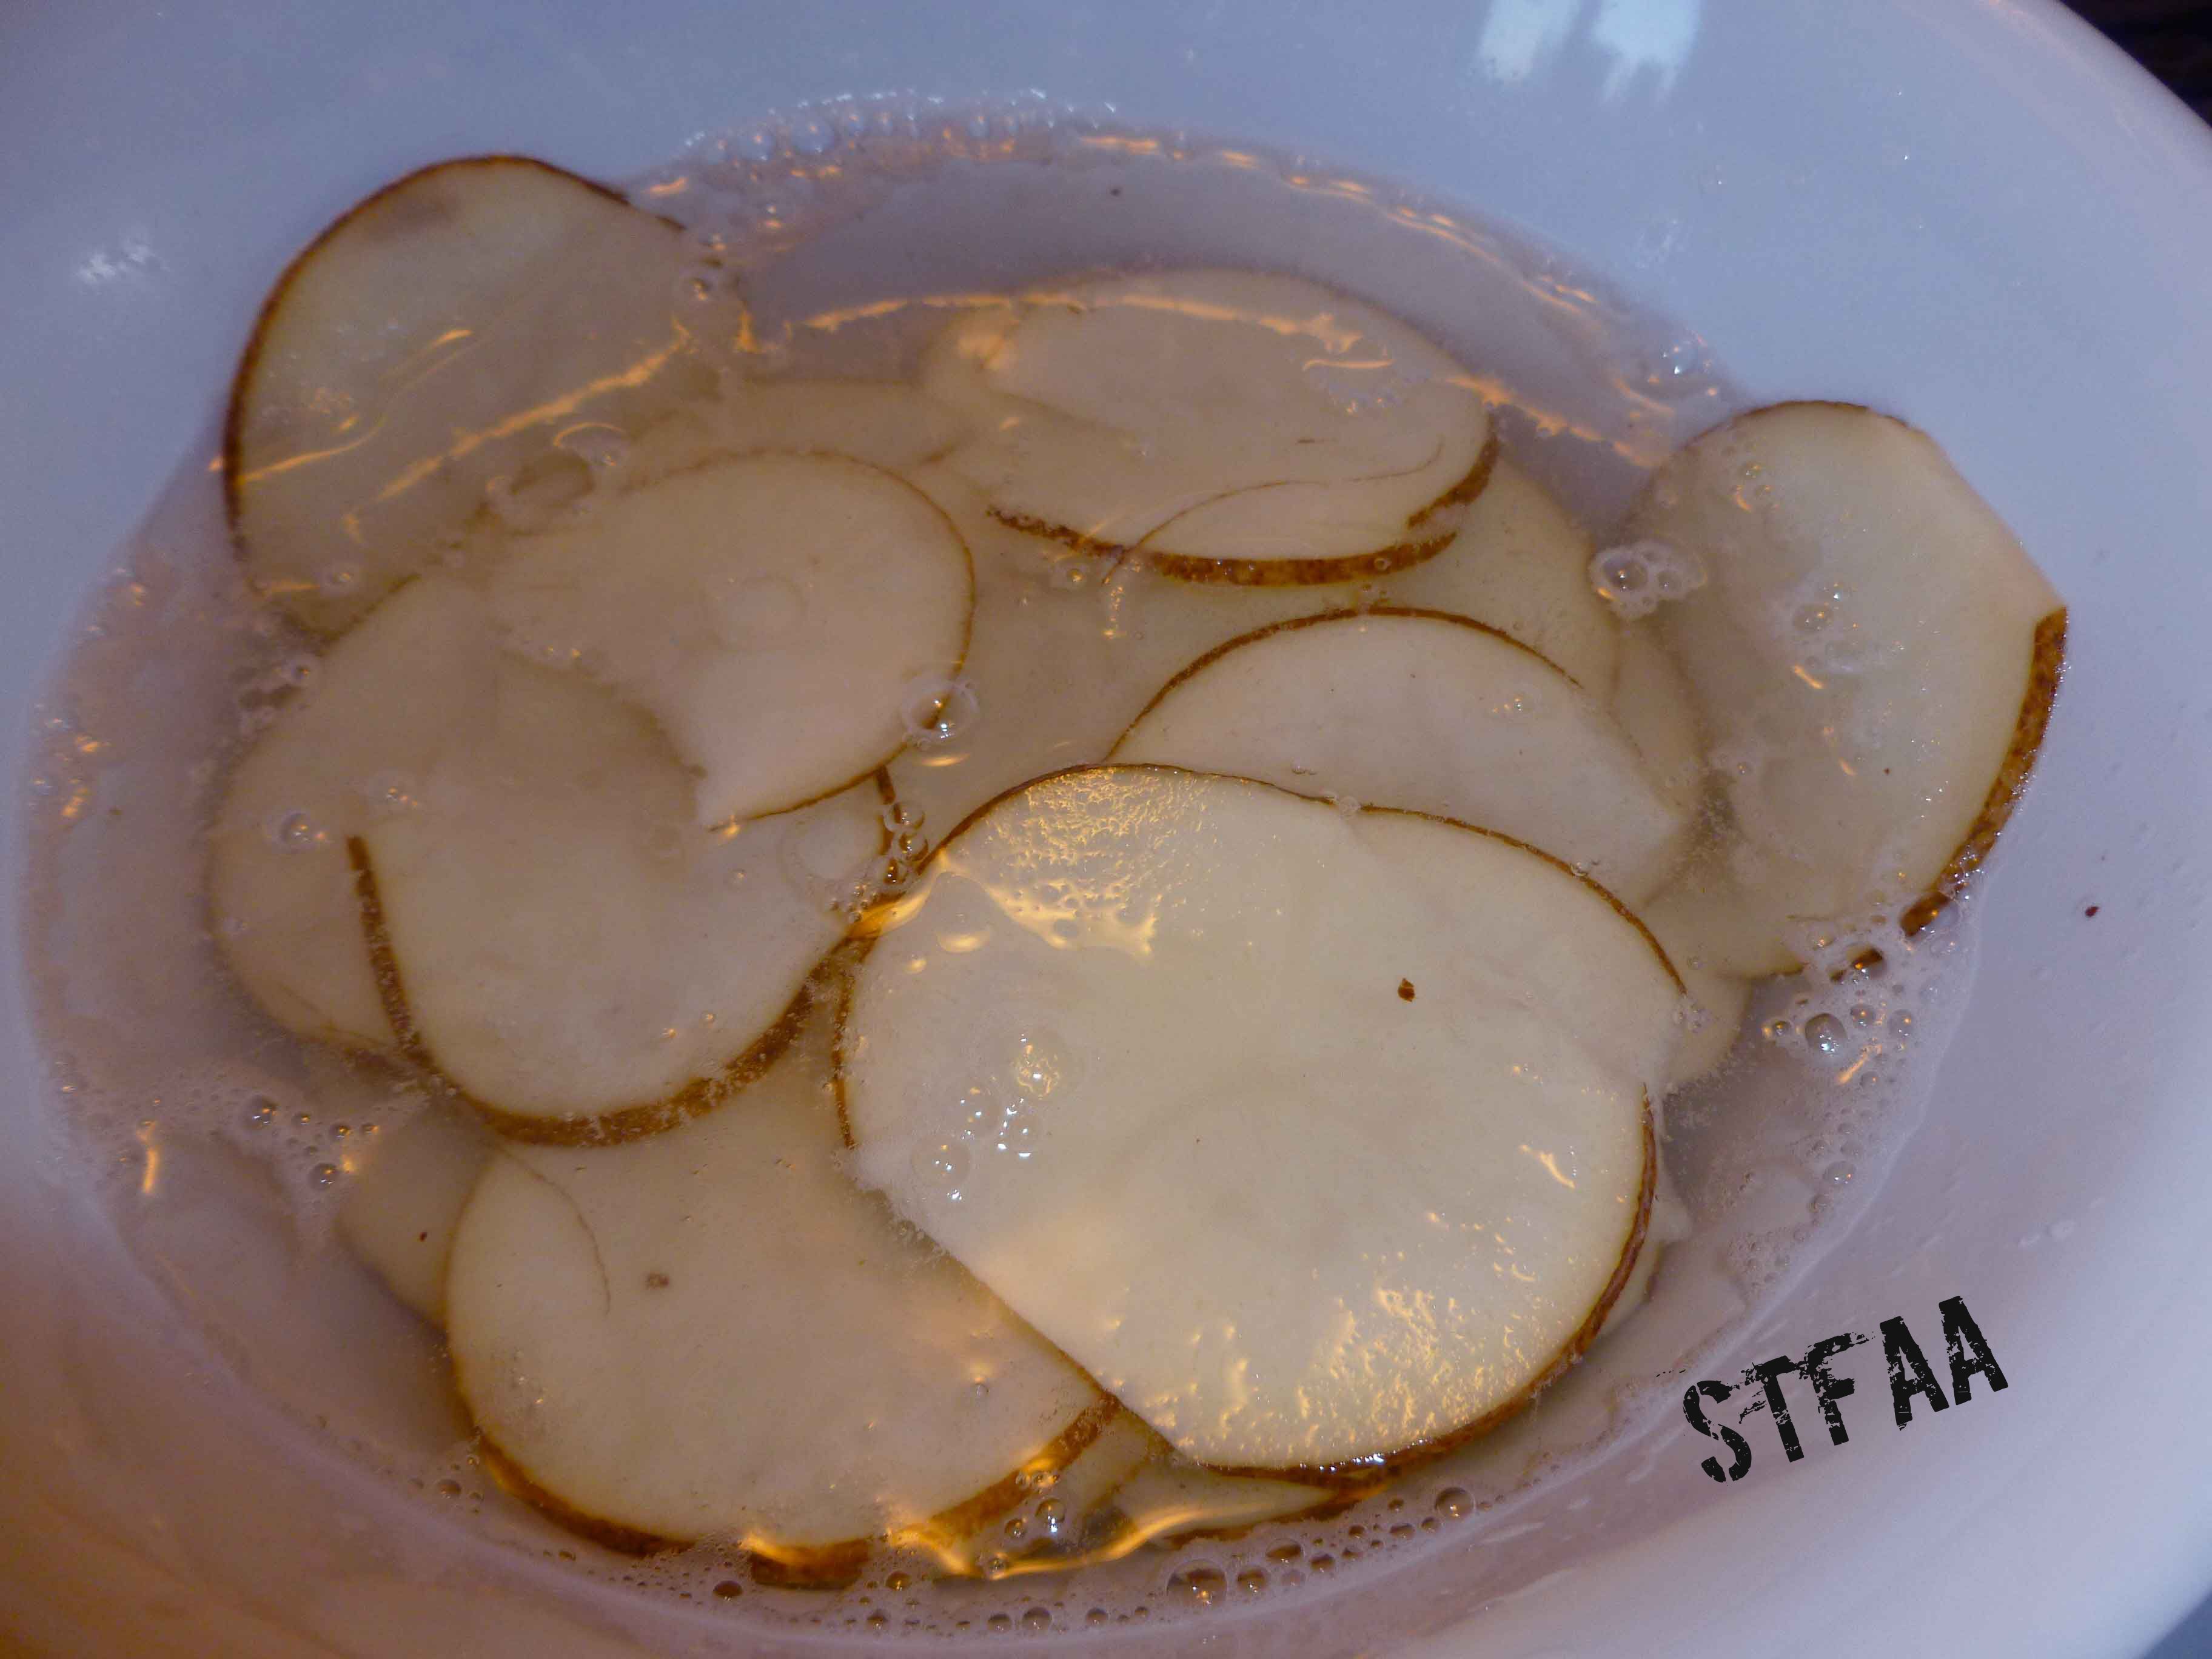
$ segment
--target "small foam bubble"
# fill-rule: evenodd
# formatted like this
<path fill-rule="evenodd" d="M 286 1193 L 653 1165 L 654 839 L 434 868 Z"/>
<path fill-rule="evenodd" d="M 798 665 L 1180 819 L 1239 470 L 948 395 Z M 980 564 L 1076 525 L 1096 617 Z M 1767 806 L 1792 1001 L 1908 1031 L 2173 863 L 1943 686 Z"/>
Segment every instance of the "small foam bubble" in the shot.
<path fill-rule="evenodd" d="M 265 835 L 271 844 L 285 853 L 299 853 L 314 850 L 321 842 L 323 835 L 307 812 L 297 810 L 281 810 L 271 817 L 265 827 Z"/>
<path fill-rule="evenodd" d="M 964 680 L 931 676 L 910 683 L 902 695 L 900 712 L 902 723 L 908 741 L 921 748 L 944 748 L 975 723 L 980 714 L 980 705 L 974 688 Z"/>

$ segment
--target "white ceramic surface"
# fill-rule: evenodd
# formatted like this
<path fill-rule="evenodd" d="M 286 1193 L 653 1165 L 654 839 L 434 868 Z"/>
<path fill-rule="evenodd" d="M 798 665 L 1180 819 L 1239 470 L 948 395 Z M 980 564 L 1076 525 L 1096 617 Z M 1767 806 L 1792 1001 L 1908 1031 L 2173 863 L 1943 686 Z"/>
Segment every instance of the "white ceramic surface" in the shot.
<path fill-rule="evenodd" d="M 422 160 L 495 147 L 618 176 L 672 153 L 693 134 L 810 97 L 900 89 L 960 97 L 1024 91 L 1322 155 L 1514 220 L 1703 332 L 1753 393 L 1866 398 L 1924 424 L 2013 523 L 2073 604 L 2072 669 L 2028 813 L 2004 852 L 1971 1017 L 1944 1069 L 1933 1111 L 1870 1218 L 1740 1355 L 1741 1364 L 1964 1292 L 2003 1358 L 2011 1388 L 1899 1434 L 1861 1414 L 1852 1443 L 1711 1492 L 1682 1433 L 1662 1453 L 1680 1520 L 1495 1605 L 1468 1607 L 1446 1565 L 1415 1570 L 1362 1609 L 1294 1627 L 1331 1649 L 1415 1632 L 1434 1654 L 2134 1654 L 2212 1583 L 2212 1434 L 2197 1405 L 2212 1352 L 2200 1280 L 2212 1233 L 2201 1170 L 2212 1165 L 2212 969 L 2201 826 L 2212 819 L 2212 685 L 2202 640 L 2212 612 L 2212 135 L 2056 5 L 2017 0 L 1414 0 L 1379 7 L 1243 0 L 763 6 L 584 0 L 507 7 L 206 0 L 198 5 L 19 3 L 0 22 L 0 732 L 12 793 L 32 691 L 79 596 L 177 466 L 204 459 L 221 389 L 264 283 L 293 246 L 364 190 Z M 485 1577 L 461 1541 L 392 1542 L 376 1502 L 325 1503 L 218 1409 L 199 1360 L 125 1281 L 83 1209 L 54 1188 L 12 949 L 0 962 L 0 1632 L 54 1653 L 610 1653 L 625 1650 Z M 0 932 L 13 934 L 14 811 Z M 139 1406 L 106 1385 L 154 1380 Z"/>

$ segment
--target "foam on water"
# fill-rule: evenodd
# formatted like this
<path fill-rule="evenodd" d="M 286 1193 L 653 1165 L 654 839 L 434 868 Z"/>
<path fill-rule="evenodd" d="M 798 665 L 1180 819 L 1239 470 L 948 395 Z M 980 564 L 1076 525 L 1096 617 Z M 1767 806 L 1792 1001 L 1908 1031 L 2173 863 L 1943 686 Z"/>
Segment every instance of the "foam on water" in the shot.
<path fill-rule="evenodd" d="M 1761 988 L 1729 1065 L 1667 1104 L 1666 1158 L 1687 1235 L 1668 1249 L 1651 1302 L 1513 1425 L 1320 1519 L 1262 1522 L 1231 1537 L 1110 1553 L 1071 1571 L 1032 1572 L 1072 1522 L 1049 1485 L 1026 1497 L 980 1579 L 941 1578 L 931 1559 L 885 1553 L 838 1592 L 779 1589 L 720 1547 L 636 1561 L 562 1531 L 502 1490 L 440 1384 L 434 1333 L 395 1310 L 328 1233 L 358 1159 L 423 1103 L 419 1086 L 380 1066 L 293 1042 L 248 1006 L 219 968 L 203 895 L 201 840 L 228 761 L 319 672 L 314 644 L 249 598 L 227 544 L 216 477 L 197 466 L 183 473 L 97 596 L 44 705 L 26 802 L 34 827 L 26 941 L 59 1123 L 134 1248 L 246 1383 L 347 1447 L 364 1468 L 521 1550 L 650 1598 L 624 1619 L 707 1618 L 897 1633 L 1039 1634 L 1232 1614 L 1372 1577 L 1387 1564 L 1477 1538 L 1487 1547 L 1469 1571 L 1505 1592 L 1556 1566 L 1589 1522 L 1543 1495 L 1598 1465 L 1633 1484 L 1637 1442 L 1674 1406 L 1680 1371 L 1726 1349 L 1863 1210 L 1913 1123 L 1972 981 L 1972 906 L 1956 903 L 1910 937 L 1893 917 L 1858 918 L 1807 938 L 1805 973 Z M 721 332 L 725 373 L 903 374 L 921 342 L 969 299 L 1073 270 L 1226 263 L 1333 281 L 1407 318 L 1476 370 L 1510 452 L 1595 529 L 1609 528 L 1653 464 L 1739 401 L 1696 336 L 1609 296 L 1603 284 L 1465 213 L 1303 158 L 1134 131 L 1035 102 L 973 109 L 851 100 L 709 138 L 637 185 L 641 198 L 690 226 L 683 298 Z M 563 433 L 568 495 L 495 490 L 495 511 L 532 525 L 635 460 L 629 434 L 596 425 Z M 915 736 L 953 752 L 976 721 L 1017 719 L 956 681 L 915 687 L 906 714 Z M 1044 1027 L 993 1063 L 1015 1120 L 1047 1099 L 1073 1062 Z M 1691 579 L 1679 552 L 1607 548 L 1595 580 L 1654 599 Z M 886 808 L 893 885 L 942 830 L 903 803 Z M 1114 586 L 1097 561 L 1072 556 L 1054 566 L 1052 591 L 1099 596 L 1101 631 L 1114 637 Z M 852 904 L 871 877 L 811 865 L 794 842 L 788 872 L 828 904 Z M 1844 596 L 1808 594 L 1778 625 L 1818 635 Z M 408 779 L 363 779 L 371 799 L 405 811 Z M 280 843 L 316 830 L 284 816 L 270 830 Z M 964 1147 L 945 1147 L 939 1176 L 957 1182 Z"/>

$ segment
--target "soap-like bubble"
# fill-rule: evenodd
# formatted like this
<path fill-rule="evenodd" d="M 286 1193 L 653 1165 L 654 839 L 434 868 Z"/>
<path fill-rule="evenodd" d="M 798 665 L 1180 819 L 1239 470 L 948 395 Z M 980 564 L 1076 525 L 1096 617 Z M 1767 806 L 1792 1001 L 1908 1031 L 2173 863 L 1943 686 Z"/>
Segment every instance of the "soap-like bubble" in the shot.
<path fill-rule="evenodd" d="M 945 746 L 975 721 L 981 712 L 975 690 L 963 680 L 927 676 L 909 684 L 901 702 L 901 720 L 908 739 L 918 746 L 928 748 Z"/>
<path fill-rule="evenodd" d="M 1663 603 L 1681 599 L 1707 584 L 1708 574 L 1702 558 L 1693 551 L 1653 538 L 1601 549 L 1593 556 L 1589 568 L 1589 579 L 1596 592 L 1624 622 L 1650 616 Z"/>

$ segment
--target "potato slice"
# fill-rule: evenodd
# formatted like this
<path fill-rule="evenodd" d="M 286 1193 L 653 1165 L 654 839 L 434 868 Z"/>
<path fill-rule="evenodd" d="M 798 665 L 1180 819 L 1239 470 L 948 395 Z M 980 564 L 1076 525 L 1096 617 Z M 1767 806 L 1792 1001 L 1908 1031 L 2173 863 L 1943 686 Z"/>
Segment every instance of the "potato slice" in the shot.
<path fill-rule="evenodd" d="M 1106 611 L 1097 591 L 1055 586 L 1050 545 L 994 520 L 978 488 L 946 465 L 918 467 L 908 476 L 951 518 L 973 557 L 977 599 L 969 646 L 958 678 L 963 696 L 945 739 L 911 744 L 889 762 L 887 773 L 900 805 L 934 836 L 948 832 L 973 810 L 1008 788 L 1042 774 L 1101 758 L 1158 682 L 1150 665 L 1132 664 L 1125 643 L 1109 635 Z"/>
<path fill-rule="evenodd" d="M 1521 465 L 1501 454 L 1480 495 L 1468 507 L 1459 534 L 1434 558 L 1382 578 L 1377 591 L 1382 603 L 1468 615 L 1511 636 L 1545 656 L 1595 694 L 1614 682 L 1623 629 L 1589 580 L 1593 543 L 1572 518 Z"/>
<path fill-rule="evenodd" d="M 995 1522 L 963 1537 L 932 1543 L 932 1554 L 947 1573 L 994 1577 L 1058 1571 L 1120 1559 L 1146 1546 L 1195 1535 L 1237 1535 L 1262 1522 L 1289 1519 L 1346 1503 L 1358 1495 L 1340 1485 L 1318 1486 L 1256 1475 L 1224 1474 L 1176 1457 L 1171 1447 L 1133 1413 L 1117 1405 L 1095 1438 L 1042 1489 L 1036 1521 L 1026 1522 L 1018 1540 Z"/>
<path fill-rule="evenodd" d="M 677 406 L 632 434 L 571 429 L 575 441 L 549 453 L 514 477 L 495 509 L 489 507 L 471 523 L 453 562 L 463 567 L 488 567 L 502 556 L 511 532 L 557 528 L 605 485 L 628 491 L 737 456 L 767 453 L 835 455 L 894 471 L 922 465 L 942 455 L 969 433 L 966 421 L 936 400 L 903 383 L 816 380 L 753 380 L 726 376 L 713 397 Z"/>
<path fill-rule="evenodd" d="M 838 456 L 763 454 L 708 463 L 600 501 L 554 529 L 510 537 L 486 581 L 489 605 L 514 649 L 552 665 L 575 666 L 654 716 L 681 759 L 698 773 L 693 821 L 703 827 L 787 811 L 853 786 L 898 751 L 930 709 L 933 690 L 957 672 L 966 647 L 975 590 L 968 551 L 948 518 L 923 494 L 883 470 Z"/>
<path fill-rule="evenodd" d="M 1110 758 L 1127 763 L 1161 763 L 1255 779 L 1291 790 L 1408 809 L 1498 830 L 1573 864 L 1632 906 L 1659 888 L 1679 864 L 1692 826 L 1686 815 L 1663 798 L 1603 703 L 1529 648 L 1474 621 L 1443 613 L 1382 609 L 1280 623 L 1221 646 L 1177 673 L 1118 744 Z"/>
<path fill-rule="evenodd" d="M 480 605 L 453 583 L 424 580 L 398 592 L 314 665 L 308 683 L 234 766 L 210 832 L 210 904 L 214 935 L 239 981 L 273 1018 L 297 1034 L 353 1048 L 388 1050 L 398 1045 L 362 934 L 349 843 L 380 817 L 404 810 L 459 720 L 489 702 L 497 674 L 497 650 Z"/>
<path fill-rule="evenodd" d="M 503 1134 L 541 1140 L 594 1140 L 648 1133 L 704 1108 L 758 1073 L 787 1042 L 808 1000 L 807 976 L 848 925 L 834 902 L 884 845 L 880 797 L 872 781 L 799 811 L 708 831 L 695 824 L 690 778 L 646 716 L 585 679 L 502 656 L 492 704 L 459 732 L 422 779 L 412 809 L 369 825 L 357 844 L 389 958 L 388 987 L 404 1012 L 410 1052 L 462 1090 Z"/>
<path fill-rule="evenodd" d="M 1490 625 L 1555 659 L 1593 692 L 1612 685 L 1621 629 L 1588 583 L 1589 540 L 1528 476 L 1501 457 L 1489 488 L 1468 508 L 1465 527 L 1437 557 L 1374 581 L 1255 587 L 1176 580 L 1133 560 L 1092 559 L 993 519 L 981 489 L 942 462 L 921 466 L 908 475 L 952 518 L 976 562 L 979 608 L 961 678 L 980 714 L 953 742 L 904 752 L 889 768 L 901 800 L 941 830 L 1016 784 L 1053 769 L 1101 760 L 1170 676 L 1223 643 L 1271 624 L 1376 603 L 1444 608 Z"/>
<path fill-rule="evenodd" d="M 685 354 L 686 333 L 675 312 L 686 249 L 679 228 L 596 185 L 538 161 L 499 156 L 447 162 L 406 176 L 353 207 L 291 262 L 265 302 L 233 386 L 226 431 L 225 478 L 234 528 L 252 582 L 311 628 L 333 633 L 350 625 L 469 520 L 494 479 L 524 468 L 568 428 L 600 422 L 632 430 L 678 398 L 709 390 L 712 378 Z"/>
<path fill-rule="evenodd" d="M 962 320 L 930 358 L 924 385 L 983 422 L 984 434 L 953 457 L 1010 523 L 1096 550 L 1139 550 L 1156 568 L 1182 579 L 1261 585 L 1339 580 L 1414 564 L 1440 550 L 1457 527 L 1456 507 L 1479 495 L 1496 454 L 1488 410 L 1462 369 L 1406 325 L 1352 299 L 1297 278 L 1229 270 L 1199 270 L 1079 282 L 1020 295 L 1002 319 L 987 313 Z"/>
<path fill-rule="evenodd" d="M 1662 1166 L 1651 1206 L 1644 1243 L 1634 1267 L 1598 1334 L 1598 1340 L 1613 1333 L 1650 1300 L 1655 1279 L 1670 1248 L 1690 1237 L 1694 1227 L 1691 1214 L 1680 1198 L 1673 1192 Z"/>
<path fill-rule="evenodd" d="M 1686 1034 L 1669 1070 L 1668 1087 L 1669 1092 L 1713 1073 L 1727 1061 L 1741 1033 L 1750 996 L 1750 982 L 1675 958 L 1676 965 L 1686 988 L 1693 1011 L 1686 1023 Z M 1655 927 L 1655 936 L 1665 939 Z"/>
<path fill-rule="evenodd" d="M 349 1154 L 349 1186 L 337 1218 L 338 1234 L 404 1303 L 434 1323 L 444 1323 L 446 1270 L 453 1235 L 476 1182 L 495 1154 L 496 1140 L 473 1115 L 455 1103 L 434 1100 L 396 1130 L 380 1135 L 373 1151 L 356 1146 Z"/>
<path fill-rule="evenodd" d="M 1130 560 L 1110 578 L 1114 625 L 1164 673 L 1241 634 L 1293 617 L 1377 605 L 1440 611 L 1466 616 L 1510 635 L 1547 658 L 1595 694 L 1613 684 L 1623 629 L 1589 582 L 1590 540 L 1529 475 L 1507 455 L 1499 455 L 1481 494 L 1465 507 L 1461 529 L 1434 558 L 1378 577 L 1363 571 L 1349 580 L 1288 588 L 1252 588 L 1182 581 L 1159 576 Z"/>
<path fill-rule="evenodd" d="M 718 447 L 735 453 L 769 450 L 835 454 L 897 471 L 942 457 L 970 433 L 966 420 L 919 389 L 904 384 L 818 380 L 757 380 L 738 383 L 708 410 Z"/>
<path fill-rule="evenodd" d="M 842 1084 L 858 1173 L 1188 1456 L 1225 1468 L 1364 1479 L 1387 1461 L 1423 1455 L 1499 1420 L 1580 1352 L 1635 1261 L 1654 1174 L 1649 1113 L 1678 1038 L 1679 983 L 1657 946 L 1608 895 L 1553 860 L 1504 838 L 1401 811 L 1347 811 L 1261 784 L 1151 767 L 1103 767 L 1039 780 L 992 805 L 939 850 L 912 892 L 881 910 L 844 1026 Z"/>
<path fill-rule="evenodd" d="M 1337 1487 L 1251 1475 L 1227 1474 L 1179 1460 L 1158 1459 L 1142 1466 L 1115 1495 L 1114 1506 L 1124 1519 L 1124 1528 L 1117 1542 L 1123 1551 L 1142 1543 L 1210 1534 L 1234 1534 L 1263 1523 L 1305 1515 L 1343 1499 Z"/>
<path fill-rule="evenodd" d="M 1706 952 L 1795 966 L 1807 931 L 1858 926 L 1868 915 L 1957 888 L 1989 851 L 2031 769 L 2057 690 L 2065 620 L 2057 596 L 2008 530 L 1924 434 L 1856 406 L 1794 403 L 1752 412 L 1699 439 L 1662 466 L 1630 518 L 1629 531 L 1696 552 L 1710 575 L 1705 586 L 1661 610 L 1656 623 L 1684 670 L 1721 768 L 1735 829 L 1720 880 L 1704 878 L 1680 903 L 1737 907 L 1705 931 L 1743 933 L 1765 948 Z"/>
<path fill-rule="evenodd" d="M 1646 772 L 1675 810 L 1692 819 L 1702 818 L 1705 796 L 1705 747 L 1697 714 L 1681 670 L 1647 629 L 1623 629 L 1609 704 L 1613 715 L 1644 762 Z"/>
<path fill-rule="evenodd" d="M 433 1064 L 510 1133 L 558 1138 L 638 1133 L 704 1104 L 773 1058 L 808 972 L 847 926 L 835 904 L 886 842 L 873 781 L 796 813 L 708 832 L 693 823 L 692 781 L 647 718 L 584 678 L 539 667 L 503 649 L 484 600 L 450 577 L 413 580 L 323 658 L 302 697 L 240 763 L 210 834 L 213 933 L 246 988 L 300 1034 Z"/>
<path fill-rule="evenodd" d="M 1081 1450 L 1111 1412 L 1089 1379 L 845 1175 L 829 1073 L 826 1017 L 738 1103 L 654 1138 L 611 1148 L 503 1148 L 468 1205 L 453 1245 L 447 1291 L 455 1375 L 469 1409 L 506 1464 L 572 1522 L 636 1546 L 714 1538 L 800 1569 L 831 1570 L 876 1537 L 968 1534 Z"/>
<path fill-rule="evenodd" d="M 1796 972 L 1802 964 L 1793 941 L 1802 935 L 1798 925 L 1778 917 L 1771 905 L 1744 886 L 1731 872 L 1731 855 L 1737 849 L 1730 839 L 1715 836 L 1698 844 L 1674 877 L 1638 911 L 1673 957 L 1696 969 L 1747 981 Z"/>

